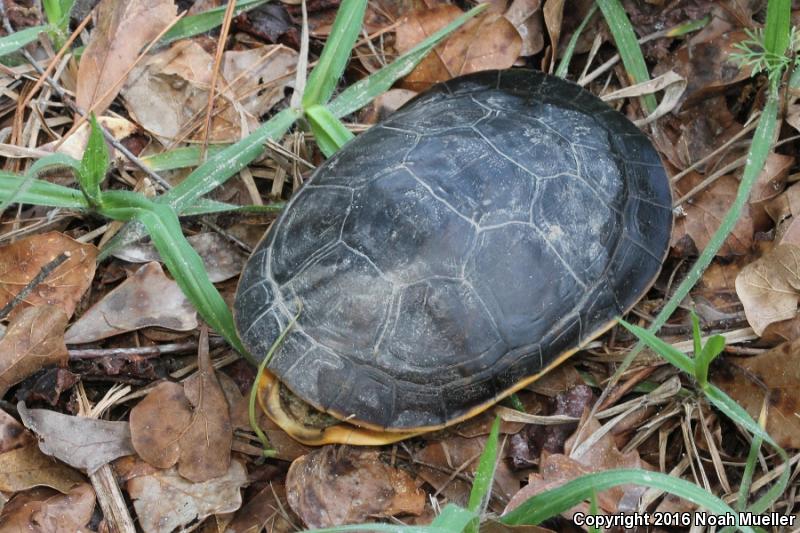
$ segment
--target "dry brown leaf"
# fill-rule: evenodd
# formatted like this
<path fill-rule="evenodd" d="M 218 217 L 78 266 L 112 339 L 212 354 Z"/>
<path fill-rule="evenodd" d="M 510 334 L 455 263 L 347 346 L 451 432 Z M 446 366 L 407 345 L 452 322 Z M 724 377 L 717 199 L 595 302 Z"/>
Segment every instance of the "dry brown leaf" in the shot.
<path fill-rule="evenodd" d="M 762 408 L 766 400 L 767 412 L 766 430 L 781 447 L 795 449 L 800 448 L 800 403 L 797 392 L 800 387 L 800 340 L 784 343 L 768 351 L 752 357 L 725 357 L 722 366 L 712 374 L 713 382 L 722 389 L 742 407 L 747 410 L 754 419 L 758 419 Z"/>
<path fill-rule="evenodd" d="M 201 125 L 197 118 L 203 116 L 208 104 L 208 94 L 214 62 L 213 57 L 194 40 L 183 40 L 160 52 L 156 53 L 132 72 L 128 83 L 122 93 L 127 108 L 138 123 L 164 143 L 172 143 L 191 133 L 190 139 L 203 137 L 202 128 L 192 127 Z M 290 75 L 297 62 L 297 52 L 281 45 L 259 47 L 244 51 L 227 51 L 223 56 L 221 79 L 218 84 L 219 94 L 211 127 L 210 140 L 234 142 L 259 125 L 259 116 L 265 113 L 283 97 L 285 88 L 294 85 L 294 76 Z"/>
<path fill-rule="evenodd" d="M 181 385 L 173 382 L 163 382 L 151 390 L 144 399 L 130 411 L 130 427 L 133 446 L 139 456 L 150 464 L 159 468 L 169 468 L 177 462 L 180 456 L 180 437 L 191 422 L 192 410 Z"/>
<path fill-rule="evenodd" d="M 39 274 L 43 267 L 63 253 L 69 257 L 57 267 L 18 304 L 10 316 L 11 319 L 24 308 L 46 304 L 60 306 L 70 318 L 79 300 L 90 285 L 95 272 L 96 247 L 90 244 L 82 244 L 58 232 L 49 232 L 28 237 L 0 248 L 0 307 L 4 306 L 14 298 L 25 286 Z"/>
<path fill-rule="evenodd" d="M 86 312 L 66 332 L 65 341 L 70 344 L 86 343 L 147 327 L 155 326 L 177 331 L 190 331 L 197 327 L 197 313 L 176 282 L 166 277 L 159 263 L 153 262 L 143 266 L 132 276 L 106 295 Z"/>
<path fill-rule="evenodd" d="M 10 387 L 45 367 L 53 365 L 66 365 L 68 354 L 63 336 L 67 321 L 67 317 L 61 308 L 50 305 L 43 305 L 38 307 L 29 307 L 17 315 L 0 342 L 0 398 L 4 395 Z"/>
<path fill-rule="evenodd" d="M 45 486 L 53 488 L 65 494 L 75 485 L 82 482 L 83 478 L 78 472 L 64 464 L 42 453 L 34 442 L 29 445 L 0 454 L 0 491 L 11 492 L 16 492 L 39 486 Z"/>
<path fill-rule="evenodd" d="M 453 480 L 452 473 L 458 471 L 468 476 L 474 474 L 477 467 L 480 454 L 485 447 L 486 437 L 465 438 L 457 436 L 451 436 L 444 440 L 429 442 L 425 447 L 415 454 L 415 459 L 425 466 L 419 466 L 418 475 L 447 497 L 449 501 L 466 506 L 472 485 L 457 477 Z M 520 482 L 515 477 L 506 463 L 502 461 L 497 464 L 494 481 L 493 490 L 502 498 L 509 498 L 519 490 Z M 500 456 L 506 456 L 504 450 Z"/>
<path fill-rule="evenodd" d="M 704 250 L 726 214 L 738 191 L 739 182 L 735 177 L 728 175 L 721 177 L 691 200 L 682 205 L 684 216 L 677 218 L 673 230 L 672 245 L 679 256 L 695 255 L 700 250 Z M 753 243 L 754 224 L 747 207 L 739 218 L 732 232 L 728 237 L 718 253 L 719 256 L 744 255 L 748 253 Z M 679 182 L 677 196 L 684 194 L 700 183 L 704 177 L 696 173 L 691 173 Z"/>
<path fill-rule="evenodd" d="M 530 475 L 528 484 L 513 497 L 506 508 L 505 513 L 509 512 L 531 497 L 561 485 L 585 474 L 621 468 L 650 469 L 648 465 L 641 460 L 636 450 L 623 454 L 616 446 L 613 437 L 609 431 L 596 442 L 581 453 L 569 455 L 543 453 L 540 462 L 539 472 Z M 623 485 L 597 493 L 597 502 L 600 509 L 607 513 L 614 513 L 634 510 L 647 487 Z M 582 433 L 585 438 L 589 437 L 602 426 L 594 419 L 589 419 Z M 588 512 L 588 505 L 583 503 L 562 514 L 569 520 L 578 509 Z M 573 450 L 575 434 L 565 444 L 565 450 Z"/>
<path fill-rule="evenodd" d="M 543 19 L 541 9 L 541 0 L 513 0 L 504 15 L 514 26 L 521 38 L 522 44 L 520 52 L 520 56 L 525 57 L 537 54 L 544 48 Z"/>
<path fill-rule="evenodd" d="M 487 13 L 469 21 L 456 31 L 421 61 L 418 65 L 403 81 L 403 87 L 420 92 L 435 83 L 448 80 L 459 75 L 485 70 L 510 68 L 519 57 L 522 46 L 522 39 L 512 23 L 503 16 L 493 13 Z M 406 17 L 397 30 L 397 50 L 402 53 L 408 50 L 461 15 L 462 11 L 454 5 L 443 5 L 428 9 L 418 10 Z"/>
<path fill-rule="evenodd" d="M 82 483 L 63 495 L 44 489 L 36 489 L 18 494 L 11 499 L 0 514 L 0 533 L 16 533 L 20 532 L 35 533 L 92 533 L 87 527 L 92 517 L 95 505 L 95 494 L 90 484 Z"/>
<path fill-rule="evenodd" d="M 287 499 L 293 511 L 311 528 L 321 528 L 362 522 L 371 516 L 387 517 L 402 514 L 418 515 L 423 511 L 426 499 L 424 492 L 418 488 L 409 474 L 383 462 L 378 450 L 343 446 L 324 446 L 294 461 L 288 472 L 286 482 Z"/>
<path fill-rule="evenodd" d="M 783 193 L 790 168 L 794 165 L 795 157 L 771 152 L 768 157 L 754 185 L 749 198 L 750 213 L 753 218 L 756 231 L 766 231 L 771 227 L 770 218 L 765 205 Z"/>
<path fill-rule="evenodd" d="M 177 463 L 179 473 L 191 481 L 200 482 L 220 476 L 228 471 L 233 437 L 228 404 L 212 366 L 207 349 L 200 349 L 198 359 L 198 372 L 186 380 L 184 386 L 169 382 L 159 384 L 131 411 L 130 422 L 133 445 L 137 453 L 149 463 L 160 468 L 169 468 Z"/>
<path fill-rule="evenodd" d="M 201 258 L 210 280 L 214 283 L 222 282 L 239 275 L 241 272 L 247 257 L 232 243 L 220 234 L 211 232 L 196 234 L 186 238 Z M 136 243 L 117 250 L 111 254 L 118 258 L 132 263 L 144 263 L 161 260 L 160 255 L 151 243 Z"/>
<path fill-rule="evenodd" d="M 371 101 L 359 114 L 359 121 L 365 124 L 374 124 L 383 120 L 393 113 L 417 94 L 416 92 L 404 89 L 390 89 Z"/>
<path fill-rule="evenodd" d="M 565 0 L 545 0 L 543 10 L 544 22 L 550 38 L 550 68 L 552 69 L 558 57 L 559 45 L 563 19 Z"/>
<path fill-rule="evenodd" d="M 201 331 L 200 346 L 198 353 L 198 371 L 184 382 L 184 392 L 193 409 L 193 415 L 189 426 L 180 438 L 181 453 L 177 469 L 181 475 L 195 482 L 202 482 L 225 474 L 229 467 L 233 434 L 227 400 L 222 390 L 211 362 L 208 347 L 207 328 Z"/>
<path fill-rule="evenodd" d="M 43 145 L 39 147 L 42 150 L 66 154 L 78 160 L 81 160 L 86 148 L 91 130 L 91 125 L 86 121 L 65 140 L 60 139 Z M 123 140 L 134 134 L 137 130 L 136 125 L 126 119 L 122 118 L 106 116 L 97 117 L 98 122 L 117 140 Z M 128 159 L 121 153 L 112 146 L 108 145 L 111 156 L 115 161 L 120 162 Z"/>
<path fill-rule="evenodd" d="M 93 109 L 96 114 L 102 114 L 114 99 L 121 88 L 143 47 L 152 41 L 176 17 L 177 9 L 172 0 L 130 0 L 123 2 L 115 0 L 102 0 L 96 10 L 96 24 L 79 64 L 76 97 L 76 104 L 83 110 Z"/>
<path fill-rule="evenodd" d="M 135 453 L 131 442 L 129 424 L 121 421 L 109 421 L 68 415 L 43 409 L 27 409 L 24 402 L 19 402 L 17 408 L 25 425 L 39 436 L 39 447 L 43 453 L 53 456 L 74 467 L 85 470 L 90 474 L 102 466 L 119 457 Z"/>
<path fill-rule="evenodd" d="M 753 330 L 760 336 L 769 324 L 793 318 L 797 313 L 797 306 L 800 295 L 800 247 L 792 244 L 779 244 L 759 259 L 743 268 L 736 279 L 736 291 L 744 307 L 746 317 Z"/>
<path fill-rule="evenodd" d="M 284 484 L 271 483 L 250 498 L 248 502 L 240 509 L 236 513 L 232 520 L 225 529 L 226 533 L 259 533 L 264 528 L 271 533 L 291 533 L 298 530 L 287 517 L 288 511 L 288 503 L 286 499 L 285 488 Z"/>
<path fill-rule="evenodd" d="M 245 468 L 239 461 L 233 460 L 224 475 L 202 483 L 193 483 L 180 476 L 175 469 L 163 470 L 132 478 L 127 483 L 128 493 L 132 499 L 140 525 L 145 533 L 167 533 L 213 514 L 229 513 L 237 510 L 241 505 L 241 488 L 248 482 Z"/>
<path fill-rule="evenodd" d="M 35 443 L 36 441 L 32 434 L 25 429 L 23 425 L 10 415 L 0 408 L 0 454 Z"/>

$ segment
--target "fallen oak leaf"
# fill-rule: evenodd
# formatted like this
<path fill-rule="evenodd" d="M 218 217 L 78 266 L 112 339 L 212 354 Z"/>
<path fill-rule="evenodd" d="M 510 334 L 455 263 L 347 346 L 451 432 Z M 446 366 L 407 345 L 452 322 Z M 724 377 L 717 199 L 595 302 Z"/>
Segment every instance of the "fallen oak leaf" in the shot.
<path fill-rule="evenodd" d="M 176 469 L 162 470 L 134 477 L 127 482 L 127 491 L 133 502 L 141 527 L 145 533 L 169 533 L 176 529 L 215 514 L 229 513 L 237 510 L 242 505 L 241 488 L 248 482 L 246 470 L 239 461 L 233 459 L 224 475 L 201 483 L 192 483 L 178 474 Z"/>
<path fill-rule="evenodd" d="M 58 494 L 43 488 L 16 494 L 0 512 L 0 531 L 4 532 L 52 533 L 89 533 L 93 531 L 86 527 L 92 519 L 95 503 L 95 494 L 90 484 L 81 483 L 65 494 Z"/>
<path fill-rule="evenodd" d="M 39 274 L 43 267 L 62 254 L 67 255 L 67 259 L 58 266 L 20 302 L 9 317 L 11 319 L 24 308 L 46 304 L 57 305 L 62 308 L 69 318 L 73 314 L 78 302 L 89 287 L 94 276 L 97 248 L 93 245 L 80 243 L 61 233 L 54 232 L 30 236 L 0 248 L 0 307 L 4 307 L 15 298 L 24 287 Z"/>
<path fill-rule="evenodd" d="M 786 243 L 778 245 L 759 259 L 743 268 L 735 280 L 736 291 L 743 305 L 747 320 L 757 335 L 761 336 L 768 325 L 795 317 L 800 296 L 800 246 Z"/>
<path fill-rule="evenodd" d="M 418 488 L 409 474 L 382 461 L 378 450 L 344 446 L 324 446 L 294 461 L 288 471 L 286 481 L 287 499 L 292 510 L 311 528 L 322 528 L 361 522 L 371 516 L 387 517 L 405 513 L 417 515 L 422 513 L 425 503 L 425 494 Z"/>
<path fill-rule="evenodd" d="M 109 421 L 68 415 L 44 409 L 28 409 L 23 402 L 18 402 L 17 407 L 24 424 L 39 436 L 39 447 L 43 453 L 55 457 L 72 466 L 86 471 L 90 474 L 94 473 L 97 469 L 119 457 L 135 453 L 131 441 L 129 424 L 125 422 Z"/>
<path fill-rule="evenodd" d="M 519 57 L 522 47 L 522 39 L 512 23 L 506 18 L 495 13 L 488 12 L 467 22 L 423 59 L 412 72 L 404 78 L 402 84 L 404 88 L 421 91 L 436 83 L 448 80 L 460 75 L 485 70 L 510 68 Z M 400 53 L 405 52 L 464 13 L 454 5 L 441 5 L 428 9 L 417 10 L 411 13 L 397 29 L 397 48 Z"/>
<path fill-rule="evenodd" d="M 158 36 L 176 16 L 177 8 L 171 0 L 131 0 L 124 2 L 113 0 L 102 0 L 97 8 L 96 15 L 96 25 L 90 37 L 89 43 L 81 57 L 77 78 L 76 101 L 78 107 L 86 111 L 92 109 L 96 114 L 100 114 L 107 109 L 118 93 L 131 68 L 134 64 L 143 46 Z"/>
<path fill-rule="evenodd" d="M 66 332 L 65 341 L 69 344 L 87 343 L 147 327 L 156 326 L 177 331 L 189 331 L 197 328 L 197 312 L 175 281 L 168 279 L 159 263 L 151 262 L 138 269 L 133 275 L 107 294 L 80 317 Z"/>
<path fill-rule="evenodd" d="M 68 354 L 63 338 L 63 332 L 67 322 L 67 316 L 61 308 L 50 305 L 43 305 L 38 307 L 29 307 L 17 315 L 0 342 L 0 398 L 4 395 L 10 387 L 45 367 L 55 365 L 66 365 Z"/>
<path fill-rule="evenodd" d="M 42 453 L 35 442 L 31 444 L 0 454 L 0 491 L 7 492 L 16 492 L 39 486 L 47 486 L 66 494 L 73 486 L 84 481 L 83 477 L 75 470 L 60 462 Z"/>
<path fill-rule="evenodd" d="M 800 386 L 800 340 L 784 343 L 770 350 L 751 357 L 725 357 L 714 369 L 712 381 L 757 419 L 765 402 L 767 407 L 766 430 L 775 439 L 779 446 L 786 448 L 800 448 L 800 403 L 797 398 L 797 391 Z"/>

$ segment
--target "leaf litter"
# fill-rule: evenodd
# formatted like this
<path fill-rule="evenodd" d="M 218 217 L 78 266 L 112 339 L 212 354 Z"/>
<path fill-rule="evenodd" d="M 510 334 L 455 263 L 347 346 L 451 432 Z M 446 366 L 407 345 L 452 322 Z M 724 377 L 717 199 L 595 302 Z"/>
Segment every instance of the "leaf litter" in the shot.
<path fill-rule="evenodd" d="M 447 431 L 390 447 L 366 449 L 330 447 L 314 450 L 296 443 L 259 412 L 257 416 L 277 454 L 260 465 L 261 449 L 247 421 L 247 397 L 253 373 L 212 369 L 233 359 L 225 347 L 199 354 L 199 372 L 182 382 L 196 357 L 185 354 L 198 334 L 173 334 L 163 327 L 191 333 L 201 327 L 156 262 L 159 258 L 148 243 L 137 243 L 97 266 L 92 234 L 100 226 L 96 219 L 26 207 L 7 210 L 2 221 L 13 232 L 0 249 L 0 297 L 13 308 L 0 355 L 0 385 L 7 401 L 24 396 L 29 407 L 0 418 L 0 488 L 11 497 L 0 518 L 27 530 L 59 530 L 49 517 L 60 515 L 69 531 L 97 530 L 94 493 L 82 473 L 112 460 L 142 531 L 169 531 L 179 528 L 292 531 L 307 525 L 376 520 L 428 524 L 445 503 L 466 501 L 491 414 Z M 752 131 L 750 119 L 763 103 L 763 86 L 733 62 L 734 45 L 763 17 L 756 2 L 624 2 L 655 80 L 671 71 L 683 78 L 685 92 L 661 87 L 667 112 L 646 127 L 673 179 L 676 219 L 670 256 L 655 287 L 629 317 L 647 324 L 715 230 L 735 195 Z M 767 429 L 787 448 L 799 449 L 795 391 L 800 379 L 793 370 L 800 333 L 794 248 L 800 245 L 800 188 L 797 183 L 797 144 L 788 135 L 800 122 L 796 95 L 787 90 L 787 122 L 732 236 L 664 332 L 666 341 L 690 351 L 688 308 L 698 311 L 705 334 L 721 333 L 733 340 L 712 370 L 712 379 L 755 417 L 765 405 Z M 678 395 L 656 408 L 641 409 L 619 421 L 588 449 L 572 446 L 577 433 L 585 443 L 608 418 L 575 420 L 589 407 L 633 340 L 617 329 L 518 396 L 535 422 L 504 422 L 502 454 L 490 507 L 497 514 L 528 496 L 584 473 L 628 466 L 658 469 L 705 481 L 716 494 L 724 490 L 716 457 L 734 491 L 750 446 L 695 397 Z M 82 59 L 70 58 L 52 75 L 76 96 L 83 109 L 94 107 L 114 137 L 137 153 L 145 142 L 149 154 L 195 147 L 202 133 L 217 37 L 215 32 L 148 49 L 157 34 L 175 18 L 175 4 L 154 0 L 119 3 L 103 0 L 96 11 Z M 354 130 L 375 123 L 425 87 L 458 74 L 513 65 L 553 70 L 592 2 L 493 0 L 486 13 L 460 30 L 359 118 Z M 219 74 L 210 139 L 213 143 L 236 141 L 289 102 L 298 57 L 300 5 L 269 3 L 234 22 Z M 458 7 L 436 0 L 371 0 L 362 38 L 344 78 L 358 80 L 463 13 Z M 577 42 L 568 76 L 598 95 L 624 95 L 611 103 L 636 121 L 645 118 L 630 91 L 652 91 L 657 84 L 631 88 L 624 70 L 612 64 L 616 49 L 600 15 L 595 15 Z M 297 131 L 249 170 L 251 183 L 233 181 L 214 194 L 218 200 L 253 197 L 287 200 L 307 176 L 298 161 L 322 161 L 309 138 Z M 74 124 L 50 93 L 27 113 L 24 145 L 80 157 L 88 128 Z M 216 232 L 189 237 L 223 294 L 231 295 L 243 256 Z M 645 359 L 614 390 L 609 410 L 676 376 L 673 369 Z M 72 416 L 79 389 L 98 399 L 107 391 L 109 380 L 130 383 L 136 391 L 112 402 L 105 421 Z M 337 1 L 309 2 L 312 57 L 329 34 Z M 609 513 L 634 509 L 642 493 L 624 486 L 598 495 L 600 510 Z M 116 150 L 108 188 L 145 183 L 145 174 Z M 67 354 L 64 331 L 68 342 L 81 342 L 98 362 L 90 373 Z M 678 36 L 663 30 L 702 18 L 708 12 L 714 16 L 699 32 Z M 225 231 L 240 232 L 242 215 L 230 214 L 212 218 Z M 659 510 L 694 509 L 678 499 L 648 499 Z M 39 283 L 36 278 L 61 254 L 69 256 Z M 192 3 L 192 15 L 220 4 L 211 0 Z M 165 174 L 177 184 L 187 173 L 180 169 Z M 2 80 L 12 96 L 22 81 Z M 155 347 L 163 350 L 159 357 L 134 352 Z M 185 219 L 188 234 L 199 230 L 195 219 Z M 113 69 L 97 67 L 116 53 Z M 15 303 L 14 296 L 30 284 L 30 293 Z M 487 532 L 511 529 L 489 521 Z M 24 417 L 36 434 L 24 429 L 15 418 Z M 109 443 L 92 445 L 109 430 Z M 41 115 L 48 127 L 31 127 Z M 567 522 L 554 520 L 555 531 Z"/>

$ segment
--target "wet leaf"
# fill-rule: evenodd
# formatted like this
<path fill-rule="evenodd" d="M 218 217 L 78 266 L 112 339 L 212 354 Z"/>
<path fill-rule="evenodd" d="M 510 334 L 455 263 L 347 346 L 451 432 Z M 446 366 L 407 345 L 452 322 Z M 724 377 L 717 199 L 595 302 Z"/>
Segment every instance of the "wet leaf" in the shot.
<path fill-rule="evenodd" d="M 85 470 L 91 474 L 100 467 L 119 457 L 135 453 L 131 442 L 129 424 L 125 422 L 110 421 L 67 415 L 53 411 L 41 409 L 27 409 L 24 403 L 20 402 L 17 407 L 24 424 L 39 436 L 39 447 L 43 453 L 57 458 L 73 467 Z"/>
<path fill-rule="evenodd" d="M 36 444 L 31 444 L 0 454 L 0 491 L 9 492 L 16 492 L 39 486 L 47 486 L 66 494 L 73 486 L 83 481 L 83 477 L 75 470 L 60 462 L 42 453 Z"/>
<path fill-rule="evenodd" d="M 208 274 L 210 281 L 217 283 L 235 277 L 241 273 L 246 257 L 237 247 L 218 233 L 200 233 L 186 238 L 200 256 Z M 149 243 L 137 243 L 117 250 L 112 254 L 117 258 L 136 263 L 160 261 L 160 257 L 154 246 Z"/>
<path fill-rule="evenodd" d="M 439 45 L 403 80 L 403 87 L 421 92 L 435 83 L 448 80 L 456 76 L 482 70 L 510 68 L 519 57 L 522 46 L 522 39 L 512 23 L 504 17 L 495 13 L 488 12 L 465 24 Z M 443 5 L 428 9 L 418 10 L 409 15 L 397 29 L 397 48 L 400 53 L 405 52 L 464 13 L 454 5 Z"/>
<path fill-rule="evenodd" d="M 240 462 L 233 460 L 223 476 L 201 483 L 193 483 L 180 476 L 175 469 L 162 470 L 135 477 L 127 482 L 128 493 L 132 499 L 140 525 L 145 533 L 167 533 L 213 514 L 229 513 L 237 510 L 242 503 L 240 490 L 248 481 L 245 469 Z"/>
<path fill-rule="evenodd" d="M 743 268 L 736 279 L 736 291 L 744 307 L 746 318 L 756 334 L 761 335 L 769 324 L 793 318 L 797 313 L 797 305 L 800 298 L 800 247 L 792 244 L 779 244 L 759 259 Z"/>
<path fill-rule="evenodd" d="M 130 69 L 134 64 L 142 48 L 149 43 L 175 18 L 177 10 L 175 4 L 170 0 L 131 0 L 124 2 L 118 2 L 114 0 L 102 0 L 96 11 L 96 24 L 79 64 L 76 98 L 77 105 L 87 112 L 91 107 L 97 115 L 105 111 L 121 89 Z"/>
<path fill-rule="evenodd" d="M 10 387 L 45 367 L 53 365 L 66 365 L 68 354 L 62 335 L 68 319 L 62 309 L 51 305 L 43 305 L 39 307 L 28 307 L 17 315 L 0 342 L 0 398 L 4 395 Z"/>
<path fill-rule="evenodd" d="M 287 475 L 286 488 L 288 501 L 293 511 L 312 529 L 366 521 L 369 516 L 387 517 L 407 513 L 418 515 L 422 512 L 426 501 L 425 494 L 417 487 L 409 474 L 382 461 L 378 450 L 362 448 L 325 446 L 293 462 Z"/>
<path fill-rule="evenodd" d="M 0 307 L 7 304 L 32 280 L 39 274 L 42 268 L 62 254 L 67 254 L 67 259 L 58 266 L 17 305 L 10 318 L 26 307 L 48 304 L 60 306 L 70 318 L 79 300 L 90 285 L 95 272 L 96 247 L 90 244 L 82 244 L 60 233 L 50 232 L 28 237 L 0 248 Z"/>
<path fill-rule="evenodd" d="M 91 342 L 123 333 L 154 326 L 177 331 L 189 331 L 197 328 L 197 313 L 176 282 L 166 277 L 160 263 L 154 262 L 143 266 L 132 276 L 106 295 L 79 318 L 66 332 L 65 341 L 70 344 L 77 344 Z"/>
<path fill-rule="evenodd" d="M 4 533 L 20 532 L 35 533 L 92 533 L 87 527 L 92 517 L 95 505 L 95 493 L 90 484 L 82 483 L 63 495 L 46 489 L 37 489 L 17 494 L 9 501 L 0 514 L 0 530 Z"/>
<path fill-rule="evenodd" d="M 800 401 L 796 392 L 800 387 L 800 340 L 784 343 L 768 351 L 752 357 L 725 357 L 721 363 L 716 365 L 711 377 L 713 382 L 750 413 L 753 418 L 758 418 L 765 401 L 767 406 L 767 419 L 766 430 L 781 447 L 795 449 L 800 447 Z"/>

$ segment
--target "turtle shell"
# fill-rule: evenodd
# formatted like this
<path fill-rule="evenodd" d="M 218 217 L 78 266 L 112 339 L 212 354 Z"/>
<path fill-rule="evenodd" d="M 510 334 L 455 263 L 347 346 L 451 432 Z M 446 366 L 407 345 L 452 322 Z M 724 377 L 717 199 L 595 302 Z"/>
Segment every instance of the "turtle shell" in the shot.
<path fill-rule="evenodd" d="M 245 345 L 255 357 L 262 358 L 299 310 L 299 318 L 267 366 L 295 394 L 319 409 L 362 426 L 397 431 L 438 428 L 471 416 L 525 385 L 607 329 L 644 294 L 657 275 L 668 248 L 672 220 L 670 187 L 659 157 L 647 138 L 624 116 L 573 83 L 535 71 L 515 70 L 481 72 L 438 84 L 356 138 L 320 167 L 290 202 L 254 252 L 242 273 L 235 304 L 236 324 Z"/>

